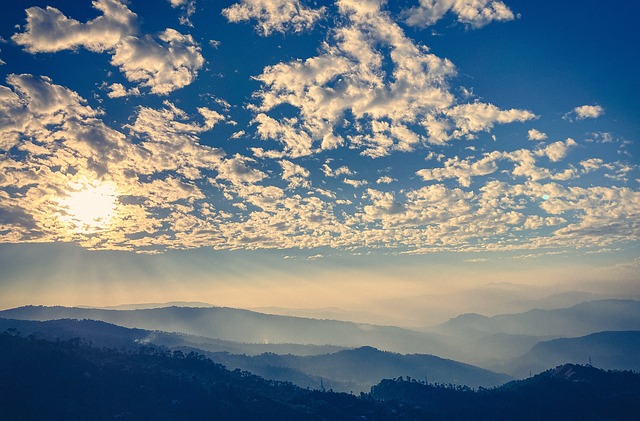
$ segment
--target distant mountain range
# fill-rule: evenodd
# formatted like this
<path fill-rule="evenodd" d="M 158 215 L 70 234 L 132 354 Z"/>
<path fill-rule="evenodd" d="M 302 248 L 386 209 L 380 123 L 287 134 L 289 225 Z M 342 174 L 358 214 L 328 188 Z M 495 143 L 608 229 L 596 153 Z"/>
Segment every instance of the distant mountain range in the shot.
<path fill-rule="evenodd" d="M 0 332 L 9 331 L 25 336 L 49 340 L 69 340 L 77 338 L 96 347 L 135 351 L 144 346 L 186 353 L 193 352 L 206 355 L 216 362 L 224 365 L 230 369 L 242 369 L 269 379 L 289 381 L 303 387 L 331 389 L 346 392 L 368 392 L 370 387 L 384 378 L 395 378 L 401 376 L 409 376 L 437 382 L 462 385 L 490 387 L 502 384 L 512 379 L 506 375 L 496 373 L 466 364 L 429 355 L 416 354 L 404 355 L 381 351 L 371 347 L 343 350 L 328 346 L 307 346 L 311 349 L 302 349 L 308 355 L 293 355 L 289 353 L 276 354 L 277 348 L 265 353 L 263 344 L 245 344 L 219 341 L 188 335 L 127 328 L 99 321 L 89 320 L 62 319 L 46 321 L 18 320 L 0 318 Z M 296 350 L 296 345 L 281 345 L 282 350 Z"/>
<path fill-rule="evenodd" d="M 197 350 L 208 353 L 231 367 L 246 369 L 270 378 L 289 380 L 312 387 L 322 379 L 337 390 L 363 390 L 380 379 L 367 375 L 377 371 L 370 367 L 349 370 L 346 364 L 338 363 L 339 358 L 348 359 L 355 348 L 374 347 L 379 355 L 371 353 L 370 357 L 384 362 L 383 368 L 404 364 L 404 375 L 442 379 L 432 365 L 427 371 L 422 362 L 408 362 L 409 353 L 443 357 L 442 363 L 453 360 L 490 370 L 495 373 L 466 372 L 465 377 L 455 372 L 453 365 L 447 368 L 446 381 L 454 384 L 495 385 L 506 378 L 490 377 L 500 372 L 521 378 L 555 365 L 566 363 L 587 363 L 590 355 L 595 366 L 616 369 L 638 369 L 638 336 L 640 329 L 640 301 L 624 300 L 595 300 L 560 309 L 533 310 L 522 313 L 489 317 L 473 314 L 461 315 L 427 332 L 388 326 L 264 314 L 252 311 L 217 307 L 168 307 L 131 310 L 113 310 L 82 308 L 30 306 L 0 311 L 0 317 L 39 321 L 60 319 L 97 320 L 142 331 L 138 332 L 137 343 L 150 343 L 184 351 Z M 331 354 L 332 364 L 342 366 L 341 373 L 350 373 L 342 378 L 327 371 L 320 355 Z M 353 357 L 350 365 L 355 368 L 359 360 Z M 393 373 L 381 370 L 385 376 Z"/>
<path fill-rule="evenodd" d="M 64 307 L 27 306 L 8 310 L 0 311 L 0 317 L 40 321 L 69 318 L 98 320 L 126 327 L 180 333 L 237 342 L 272 344 L 330 345 L 353 348 L 363 346 L 372 346 L 385 350 L 402 353 L 426 353 L 443 355 L 449 348 L 440 341 L 438 334 L 415 331 L 400 328 L 331 320 L 322 320 L 284 316 L 268 315 L 246 310 L 215 307 L 209 308 L 169 307 L 135 310 L 110 310 Z"/>
<path fill-rule="evenodd" d="M 611 330 L 640 330 L 640 301 L 626 300 L 595 300 L 581 303 L 568 308 L 545 310 L 535 309 L 522 313 L 487 317 L 476 314 L 467 314 L 456 317 L 441 325 L 436 327 L 434 331 L 464 336 L 479 337 L 495 334 L 513 334 L 517 335 L 570 337 L 586 335 L 595 332 Z"/>

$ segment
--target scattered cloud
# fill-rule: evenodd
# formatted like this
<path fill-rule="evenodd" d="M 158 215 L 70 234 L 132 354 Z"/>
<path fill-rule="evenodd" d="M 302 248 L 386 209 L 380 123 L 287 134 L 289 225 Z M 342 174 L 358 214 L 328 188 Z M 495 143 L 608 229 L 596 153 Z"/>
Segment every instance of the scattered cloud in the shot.
<path fill-rule="evenodd" d="M 513 13 L 502 1 L 494 0 L 419 0 L 419 5 L 404 11 L 404 16 L 407 24 L 411 26 L 426 27 L 434 24 L 441 19 L 446 13 L 450 12 L 456 15 L 459 22 L 473 28 L 480 28 L 494 21 L 509 21 L 515 18 Z"/>
<path fill-rule="evenodd" d="M 259 102 L 250 108 L 257 114 L 253 121 L 258 127 L 258 133 L 264 139 L 274 139 L 281 143 L 286 154 L 292 157 L 308 155 L 344 145 L 346 141 L 337 129 L 346 127 L 348 146 L 361 150 L 362 155 L 377 159 L 395 151 L 410 152 L 420 145 L 441 144 L 463 137 L 472 137 L 475 132 L 488 131 L 497 123 L 501 124 L 532 119 L 536 116 L 528 110 L 501 110 L 496 105 L 477 102 L 460 105 L 449 89 L 448 80 L 457 73 L 451 61 L 438 57 L 408 38 L 387 12 L 380 9 L 382 3 L 375 1 L 357 2 L 349 0 L 341 0 L 336 4 L 347 22 L 330 31 L 328 42 L 324 43 L 318 56 L 269 66 L 256 79 L 263 83 L 263 89 L 253 95 Z M 298 116 L 277 120 L 267 114 L 282 104 L 289 104 L 298 110 Z M 392 65 L 389 70 L 384 64 L 387 60 Z"/>
<path fill-rule="evenodd" d="M 390 184 L 394 182 L 394 181 L 398 181 L 398 180 L 389 176 L 383 176 L 377 179 L 376 182 L 378 184 Z"/>
<path fill-rule="evenodd" d="M 598 105 L 584 105 L 582 106 L 576 107 L 569 113 L 565 114 L 564 119 L 572 121 L 574 117 L 578 120 L 582 120 L 590 118 L 593 119 L 600 117 L 605 113 L 604 108 Z"/>
<path fill-rule="evenodd" d="M 536 129 L 530 129 L 528 132 L 528 139 L 534 141 L 543 141 L 547 139 L 548 139 L 548 135 L 542 132 L 541 132 Z"/>
<path fill-rule="evenodd" d="M 640 232 L 640 194 L 637 190 L 639 165 L 609 150 L 614 141 L 621 148 L 628 142 L 607 131 L 588 134 L 589 139 L 550 141 L 544 132 L 515 125 L 516 136 L 495 135 L 497 125 L 528 122 L 541 117 L 526 109 L 510 109 L 482 101 L 469 90 L 451 86 L 457 79 L 455 65 L 409 37 L 380 0 L 337 0 L 336 13 L 319 48 L 304 58 L 273 62 L 258 71 L 246 95 L 250 104 L 231 104 L 213 94 L 180 96 L 175 90 L 192 84 L 205 64 L 197 37 L 166 28 L 152 34 L 141 34 L 138 17 L 122 0 L 96 0 L 93 5 L 99 16 L 81 23 L 53 7 L 27 9 L 27 23 L 11 38 L 29 54 L 82 49 L 107 55 L 126 80 L 95 83 L 101 93 L 115 101 L 85 97 L 49 78 L 25 74 L 10 74 L 0 89 L 0 233 L 2 242 L 73 242 L 90 249 L 130 250 L 149 253 L 171 249 L 206 247 L 225 250 L 271 248 L 315 249 L 322 247 L 354 251 L 383 248 L 409 254 L 442 251 L 547 250 L 562 248 L 613 248 L 615 243 L 636 241 Z M 307 31 L 329 12 L 309 2 L 242 0 L 222 11 L 229 22 L 254 21 L 259 35 Z M 515 19 L 513 14 L 501 1 L 423 0 L 401 16 L 412 25 L 429 26 L 449 13 L 467 27 L 478 28 L 491 22 Z M 69 199 L 80 192 L 108 191 L 110 211 L 108 225 L 81 226 Z M 587 104 L 568 113 L 567 119 L 595 118 L 605 113 L 601 106 Z M 188 26 L 193 0 L 168 0 Z M 123 107 L 120 122 L 111 119 L 110 107 Z M 524 135 L 537 142 L 518 143 Z"/>
<path fill-rule="evenodd" d="M 283 33 L 288 31 L 301 32 L 312 28 L 317 21 L 324 15 L 325 8 L 313 9 L 305 6 L 298 0 L 241 0 L 241 1 L 223 10 L 222 13 L 229 21 L 234 23 L 251 20 L 257 20 L 255 28 L 260 35 L 268 36 L 275 32 L 279 32 Z"/>
<path fill-rule="evenodd" d="M 96 0 L 92 6 L 103 14 L 85 24 L 67 17 L 59 10 L 50 6 L 45 9 L 34 7 L 27 9 L 27 22 L 24 32 L 15 34 L 12 39 L 31 53 L 54 52 L 82 47 L 97 53 L 106 51 L 112 54 L 111 64 L 119 67 L 129 82 L 139 82 L 141 87 L 149 87 L 152 93 L 165 95 L 176 89 L 189 85 L 195 78 L 204 61 L 199 46 L 190 35 L 184 35 L 173 29 L 167 28 L 157 36 L 157 40 L 149 34 L 138 38 L 137 15 L 128 9 L 125 2 L 114 0 Z M 120 95 L 122 90 L 112 90 L 112 95 Z"/>

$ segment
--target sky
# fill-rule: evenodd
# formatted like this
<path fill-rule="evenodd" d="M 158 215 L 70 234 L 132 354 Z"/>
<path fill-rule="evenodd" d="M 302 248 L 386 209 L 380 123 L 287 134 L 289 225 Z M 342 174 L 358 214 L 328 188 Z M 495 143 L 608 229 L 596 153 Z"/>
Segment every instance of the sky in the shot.
<path fill-rule="evenodd" d="M 96 0 L 92 2 L 10 0 L 3 3 L 0 30 L 0 308 L 29 304 L 98 305 L 170 301 L 198 301 L 233 307 L 337 308 L 368 313 L 392 324 L 429 324 L 468 311 L 496 314 L 544 304 L 546 296 L 640 298 L 640 146 L 640 107 L 638 2 L 486 0 L 238 0 Z"/>

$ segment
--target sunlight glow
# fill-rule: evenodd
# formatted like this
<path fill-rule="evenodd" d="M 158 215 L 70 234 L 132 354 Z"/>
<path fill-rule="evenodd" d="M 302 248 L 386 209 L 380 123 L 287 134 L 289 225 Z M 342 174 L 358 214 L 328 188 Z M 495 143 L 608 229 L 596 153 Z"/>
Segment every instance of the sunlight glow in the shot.
<path fill-rule="evenodd" d="M 116 208 L 117 192 L 114 186 L 109 184 L 98 184 L 94 185 L 87 185 L 71 192 L 67 197 L 59 201 L 60 206 L 63 208 L 66 214 L 62 219 L 72 223 L 77 231 L 93 231 L 108 226 L 111 221 Z"/>

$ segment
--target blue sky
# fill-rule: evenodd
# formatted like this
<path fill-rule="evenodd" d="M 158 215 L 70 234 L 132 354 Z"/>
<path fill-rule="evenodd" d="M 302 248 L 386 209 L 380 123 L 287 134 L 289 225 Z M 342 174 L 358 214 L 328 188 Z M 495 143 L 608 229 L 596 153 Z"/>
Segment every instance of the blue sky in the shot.
<path fill-rule="evenodd" d="M 631 1 L 615 7 L 594 1 L 581 2 L 464 0 L 362 1 L 243 0 L 239 1 L 171 0 L 156 2 L 105 0 L 77 3 L 9 1 L 0 18 L 0 196 L 1 306 L 13 306 L 29 302 L 101 305 L 174 299 L 207 301 L 220 305 L 371 308 L 386 298 L 442 297 L 496 283 L 522 284 L 537 297 L 575 289 L 630 297 L 637 285 L 640 202 L 638 156 L 638 55 L 640 6 Z M 477 308 L 451 305 L 450 313 Z"/>

